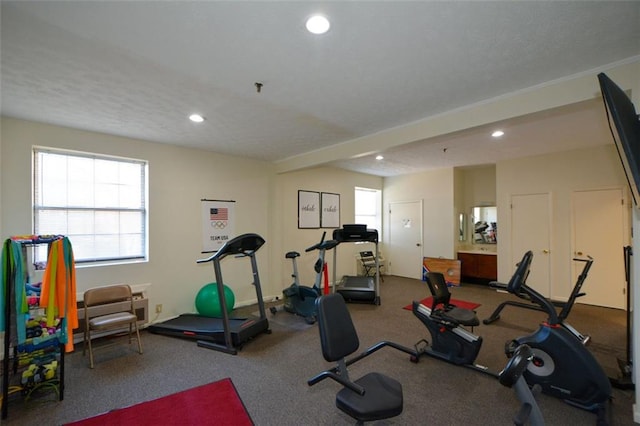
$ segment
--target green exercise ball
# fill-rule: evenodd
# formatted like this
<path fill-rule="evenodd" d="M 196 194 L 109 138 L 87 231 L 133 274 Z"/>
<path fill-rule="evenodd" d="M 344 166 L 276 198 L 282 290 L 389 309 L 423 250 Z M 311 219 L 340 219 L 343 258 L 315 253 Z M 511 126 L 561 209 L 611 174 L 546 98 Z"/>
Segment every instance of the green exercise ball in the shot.
<path fill-rule="evenodd" d="M 196 297 L 195 302 L 196 308 L 199 314 L 205 316 L 218 318 L 222 317 L 222 311 L 218 294 L 218 287 L 216 283 L 210 283 L 203 286 L 199 291 Z M 231 313 L 234 307 L 235 301 L 235 297 L 233 291 L 224 284 L 224 295 L 227 309 L 227 313 Z"/>

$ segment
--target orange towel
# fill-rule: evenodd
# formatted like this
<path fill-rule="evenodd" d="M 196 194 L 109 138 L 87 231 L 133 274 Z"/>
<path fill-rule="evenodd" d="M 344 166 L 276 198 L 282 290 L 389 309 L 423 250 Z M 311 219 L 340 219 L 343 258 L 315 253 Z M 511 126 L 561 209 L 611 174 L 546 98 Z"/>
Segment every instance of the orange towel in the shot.
<path fill-rule="evenodd" d="M 51 243 L 49 257 L 43 278 L 40 306 L 47 309 L 47 326 L 54 326 L 56 317 L 64 319 L 62 334 L 66 352 L 73 352 L 73 329 L 78 328 L 75 269 L 72 249 L 69 241 L 66 237 Z"/>

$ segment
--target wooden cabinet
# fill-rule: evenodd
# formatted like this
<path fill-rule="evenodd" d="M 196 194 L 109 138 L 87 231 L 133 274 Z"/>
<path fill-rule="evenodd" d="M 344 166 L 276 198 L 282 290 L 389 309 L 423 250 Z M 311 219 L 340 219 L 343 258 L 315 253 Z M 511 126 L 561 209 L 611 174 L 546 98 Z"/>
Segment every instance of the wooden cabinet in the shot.
<path fill-rule="evenodd" d="M 497 280 L 497 255 L 493 254 L 484 254 L 476 253 L 458 252 L 458 258 L 461 262 L 461 273 L 463 282 L 480 283 L 487 283 L 491 281 Z"/>

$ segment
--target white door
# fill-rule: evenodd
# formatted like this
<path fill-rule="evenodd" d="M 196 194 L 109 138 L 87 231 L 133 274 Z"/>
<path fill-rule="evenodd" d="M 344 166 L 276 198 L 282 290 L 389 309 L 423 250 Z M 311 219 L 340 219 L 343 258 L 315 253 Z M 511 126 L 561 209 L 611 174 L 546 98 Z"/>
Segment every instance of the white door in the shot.
<path fill-rule="evenodd" d="M 386 251 L 389 259 L 389 274 L 411 278 L 421 279 L 422 273 L 422 263 L 423 259 L 422 248 L 422 219 L 423 215 L 422 210 L 422 201 L 415 201 L 411 202 L 395 202 L 389 204 L 389 249 Z"/>
<path fill-rule="evenodd" d="M 530 250 L 534 253 L 529 276 L 526 284 L 546 297 L 550 297 L 551 290 L 550 263 L 550 195 L 546 193 L 535 194 L 513 195 L 511 199 L 511 236 L 512 270 L 515 270 L 515 266 L 522 258 L 525 253 Z"/>
<path fill-rule="evenodd" d="M 574 192 L 572 200 L 574 233 L 573 250 L 574 256 L 583 258 L 588 255 L 592 257 L 594 261 L 582 288 L 586 295 L 579 298 L 577 302 L 621 309 L 625 309 L 626 299 L 626 285 L 624 267 L 623 247 L 628 244 L 628 237 L 629 233 L 626 216 L 623 193 L 621 189 L 578 191 Z M 574 284 L 585 263 L 580 262 L 574 262 Z"/>

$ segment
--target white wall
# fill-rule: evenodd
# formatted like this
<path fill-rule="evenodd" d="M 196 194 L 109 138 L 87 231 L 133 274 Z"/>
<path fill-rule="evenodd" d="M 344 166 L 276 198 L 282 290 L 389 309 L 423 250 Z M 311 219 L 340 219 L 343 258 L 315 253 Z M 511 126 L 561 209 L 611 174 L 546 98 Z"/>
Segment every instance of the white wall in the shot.
<path fill-rule="evenodd" d="M 206 283 L 214 281 L 212 264 L 196 265 L 196 260 L 206 256 L 201 253 L 202 247 L 200 202 L 201 198 L 236 200 L 236 233 L 255 232 L 264 237 L 267 243 L 257 254 L 260 275 L 265 295 L 280 293 L 280 280 L 273 277 L 270 245 L 276 244 L 270 227 L 272 199 L 275 174 L 270 163 L 221 155 L 210 152 L 142 141 L 7 118 L 2 118 L 2 149 L 1 180 L 2 202 L 0 227 L 2 240 L 12 235 L 32 233 L 31 192 L 31 150 L 33 145 L 38 145 L 141 159 L 149 161 L 149 262 L 123 265 L 84 267 L 77 268 L 77 284 L 79 293 L 91 287 L 121 282 L 133 284 L 152 283 L 148 292 L 151 310 L 158 303 L 164 304 L 162 318 L 195 311 L 194 300 L 198 290 Z M 247 303 L 256 300 L 248 259 L 226 258 L 223 262 L 224 282 L 233 289 L 238 303 Z"/>
<path fill-rule="evenodd" d="M 282 288 L 290 283 L 291 264 L 283 258 L 286 251 L 295 250 L 303 254 L 299 260 L 302 282 L 312 284 L 315 254 L 304 255 L 304 249 L 318 242 L 323 230 L 297 229 L 297 193 L 300 189 L 341 194 L 341 224 L 354 222 L 354 186 L 383 189 L 385 224 L 389 203 L 399 201 L 424 200 L 423 256 L 453 258 L 457 245 L 456 234 L 459 197 L 455 195 L 460 179 L 464 180 L 465 204 L 488 201 L 494 196 L 487 182 L 493 168 L 465 170 L 463 174 L 446 169 L 383 179 L 378 177 L 329 168 L 318 168 L 276 175 L 269 163 L 220 155 L 213 153 L 12 119 L 2 118 L 2 202 L 0 227 L 3 239 L 11 235 L 30 233 L 32 228 L 31 209 L 31 147 L 40 145 L 149 160 L 150 204 L 150 262 L 137 264 L 78 268 L 78 291 L 94 286 L 120 282 L 152 284 L 149 294 L 151 306 L 161 302 L 164 306 L 162 318 L 193 310 L 193 301 L 198 288 L 214 279 L 211 265 L 196 265 L 195 260 L 201 257 L 200 198 L 237 200 L 238 233 L 255 232 L 263 236 L 268 243 L 257 255 L 264 296 L 280 296 Z M 553 228 L 565 234 L 555 236 L 552 252 L 570 254 L 570 193 L 575 190 L 625 186 L 625 181 L 613 145 L 604 147 L 502 162 L 497 165 L 497 200 L 501 239 L 498 245 L 499 279 L 508 279 L 513 267 L 501 259 L 509 259 L 509 198 L 513 194 L 549 191 L 553 194 L 554 218 Z M 230 260 L 224 265 L 225 282 L 233 288 L 239 305 L 256 301 L 247 266 L 239 260 Z M 554 261 L 554 297 L 567 296 L 571 283 L 570 262 Z M 337 275 L 354 274 L 356 263 L 352 256 L 360 249 L 354 245 L 343 245 L 338 250 Z"/>
<path fill-rule="evenodd" d="M 0 228 L 2 241 L 12 235 L 32 233 L 31 190 L 31 148 L 37 145 L 148 160 L 149 164 L 149 262 L 132 264 L 84 267 L 77 267 L 78 292 L 97 286 L 123 282 L 133 284 L 151 283 L 148 293 L 152 319 L 161 319 L 195 311 L 194 300 L 198 290 L 206 283 L 214 281 L 212 264 L 197 265 L 195 260 L 208 256 L 201 253 L 201 198 L 236 200 L 236 233 L 255 232 L 264 237 L 267 243 L 256 255 L 265 298 L 281 296 L 283 287 L 290 286 L 291 262 L 283 257 L 287 251 L 296 250 L 302 254 L 299 263 L 302 283 L 312 285 L 314 277 L 313 266 L 317 253 L 304 253 L 304 249 L 319 241 L 323 229 L 297 229 L 297 194 L 300 189 L 341 194 L 341 224 L 354 222 L 354 190 L 355 186 L 382 189 L 382 178 L 330 168 L 319 168 L 277 175 L 270 163 L 216 154 L 211 152 L 155 143 L 3 117 L 1 122 L 2 158 L 0 178 L 2 197 Z M 237 306 L 255 302 L 255 294 L 248 259 L 226 258 L 222 268 L 224 282 L 234 290 Z M 338 276 L 355 273 L 355 244 L 345 244 L 338 248 Z M 156 304 L 163 304 L 163 312 L 158 318 L 154 318 L 153 310 Z M 326 229 L 329 240 L 333 230 Z M 333 256 L 328 257 L 331 269 Z"/>
<path fill-rule="evenodd" d="M 498 255 L 498 273 L 500 281 L 507 282 L 513 271 L 514 265 L 509 264 L 511 235 L 510 210 L 510 201 L 513 194 L 551 193 L 552 220 L 551 226 L 552 234 L 550 251 L 551 261 L 551 299 L 567 299 L 574 284 L 571 271 L 572 260 L 571 241 L 571 195 L 573 191 L 594 189 L 627 188 L 625 177 L 613 144 L 598 147 L 540 156 L 504 161 L 497 164 L 497 198 L 499 232 Z"/>
<path fill-rule="evenodd" d="M 298 190 L 336 193 L 340 195 L 340 225 L 354 223 L 355 214 L 354 199 L 355 186 L 381 190 L 383 178 L 375 176 L 326 167 L 320 167 L 307 170 L 279 174 L 276 179 L 276 196 L 274 200 L 274 216 L 278 221 L 276 232 L 283 236 L 280 247 L 274 247 L 274 266 L 282 271 L 280 275 L 284 278 L 283 287 L 291 284 L 291 261 L 283 257 L 287 251 L 299 251 L 298 265 L 301 284 L 311 286 L 315 278 L 313 266 L 317 258 L 317 251 L 305 254 L 305 249 L 319 242 L 323 232 L 327 232 L 326 239 L 332 239 L 333 229 L 298 229 L 297 202 Z M 355 253 L 360 250 L 361 245 L 346 243 L 337 247 L 336 275 L 338 280 L 344 275 L 355 275 L 356 271 Z M 330 280 L 333 275 L 333 253 L 328 253 L 327 260 L 330 270 Z"/>
<path fill-rule="evenodd" d="M 424 200 L 423 222 L 423 257 L 434 257 L 455 258 L 454 247 L 456 243 L 458 220 L 454 200 L 454 170 L 449 168 L 401 176 L 385 178 L 383 191 L 384 205 L 383 226 L 388 226 L 388 213 L 390 203 L 396 202 Z M 384 241 L 388 243 L 386 235 Z"/>
<path fill-rule="evenodd" d="M 552 193 L 553 217 L 552 229 L 555 230 L 551 252 L 556 258 L 552 263 L 552 298 L 565 299 L 570 293 L 573 283 L 571 272 L 571 193 L 576 190 L 614 188 L 626 188 L 626 181 L 614 145 L 609 145 L 557 154 L 523 158 L 501 162 L 496 166 L 466 169 L 461 173 L 450 168 L 384 179 L 384 190 L 385 214 L 389 203 L 396 201 L 424 200 L 424 235 L 423 256 L 453 258 L 459 245 L 450 230 L 457 229 L 457 207 L 461 202 L 459 196 L 453 192 L 464 190 L 464 209 L 468 211 L 470 206 L 489 203 L 497 205 L 499 230 L 497 247 L 498 255 L 498 279 L 507 282 L 514 270 L 510 262 L 510 199 L 513 194 L 548 192 Z"/>
<path fill-rule="evenodd" d="M 464 198 L 468 214 L 473 206 L 488 206 L 495 205 L 496 201 L 496 170 L 495 165 L 488 166 L 465 168 L 463 172 L 464 182 Z"/>

